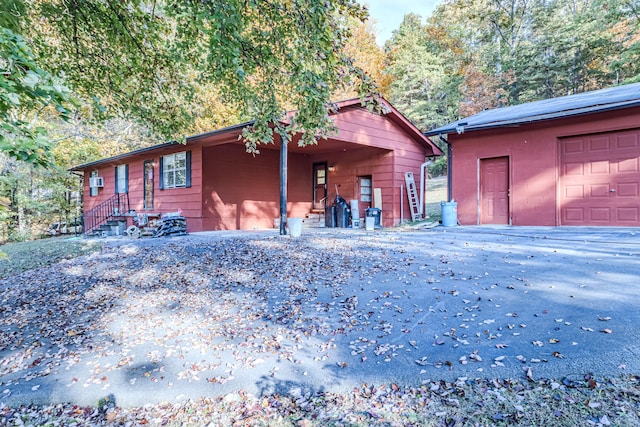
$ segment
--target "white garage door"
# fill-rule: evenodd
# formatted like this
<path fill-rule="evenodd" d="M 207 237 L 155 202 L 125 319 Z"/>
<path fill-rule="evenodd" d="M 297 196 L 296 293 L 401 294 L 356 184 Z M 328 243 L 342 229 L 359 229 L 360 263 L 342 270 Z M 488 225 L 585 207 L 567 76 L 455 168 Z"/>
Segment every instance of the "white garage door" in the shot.
<path fill-rule="evenodd" d="M 560 140 L 560 160 L 561 166 L 559 199 L 560 219 L 561 225 L 640 226 L 640 129 L 566 138 Z"/>

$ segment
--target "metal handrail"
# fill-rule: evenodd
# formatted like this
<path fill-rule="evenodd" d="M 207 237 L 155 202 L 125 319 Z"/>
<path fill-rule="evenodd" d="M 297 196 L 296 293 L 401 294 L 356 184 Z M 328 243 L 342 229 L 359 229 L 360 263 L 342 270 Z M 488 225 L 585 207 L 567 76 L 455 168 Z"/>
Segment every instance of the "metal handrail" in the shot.
<path fill-rule="evenodd" d="M 90 233 L 105 223 L 111 218 L 121 216 L 129 212 L 129 197 L 128 193 L 118 193 L 83 214 L 78 221 L 82 224 L 82 232 L 86 234 Z"/>

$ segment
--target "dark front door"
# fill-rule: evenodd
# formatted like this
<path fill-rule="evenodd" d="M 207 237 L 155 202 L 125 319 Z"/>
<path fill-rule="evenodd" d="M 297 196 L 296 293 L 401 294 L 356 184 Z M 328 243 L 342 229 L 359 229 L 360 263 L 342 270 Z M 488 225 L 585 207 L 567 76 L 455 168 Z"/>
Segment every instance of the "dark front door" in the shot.
<path fill-rule="evenodd" d="M 154 203 L 154 164 L 152 160 L 148 160 L 144 162 L 144 209 L 153 209 Z"/>
<path fill-rule="evenodd" d="M 323 210 L 325 206 L 327 194 L 327 162 L 323 163 L 315 163 L 313 166 L 313 209 L 319 209 Z"/>
<path fill-rule="evenodd" d="M 480 219 L 480 224 L 509 224 L 509 157 L 500 157 L 480 160 L 480 199 L 481 204 Z"/>

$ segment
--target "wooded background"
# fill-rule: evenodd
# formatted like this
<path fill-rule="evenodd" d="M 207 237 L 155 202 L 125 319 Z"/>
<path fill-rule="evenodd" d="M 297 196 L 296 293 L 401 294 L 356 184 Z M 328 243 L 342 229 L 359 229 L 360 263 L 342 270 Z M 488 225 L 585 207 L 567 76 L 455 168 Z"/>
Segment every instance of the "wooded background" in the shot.
<path fill-rule="evenodd" d="M 445 0 L 428 18 L 409 13 L 384 46 L 375 45 L 375 24 L 355 1 L 279 0 L 248 2 L 158 2 L 95 0 L 80 2 L 76 0 L 42 1 L 1 0 L 0 37 L 0 149 L 0 241 L 24 240 L 42 235 L 52 221 L 71 222 L 80 212 L 79 178 L 66 172 L 71 166 L 258 117 L 258 125 L 249 136 L 248 151 L 259 150 L 260 141 L 269 139 L 265 125 L 280 116 L 285 109 L 306 109 L 295 127 L 275 130 L 287 135 L 297 130 L 312 130 L 310 141 L 332 129 L 323 119 L 329 99 L 338 100 L 379 92 L 422 130 L 428 130 L 482 110 L 640 81 L 640 2 L 628 0 Z M 433 166 L 432 174 L 444 173 L 447 163 L 443 158 Z"/>

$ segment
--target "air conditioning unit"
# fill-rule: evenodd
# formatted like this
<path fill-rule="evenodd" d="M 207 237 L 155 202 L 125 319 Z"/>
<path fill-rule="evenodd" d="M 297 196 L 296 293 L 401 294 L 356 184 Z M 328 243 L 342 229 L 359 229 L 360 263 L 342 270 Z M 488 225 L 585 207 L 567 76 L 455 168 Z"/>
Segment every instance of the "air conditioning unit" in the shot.
<path fill-rule="evenodd" d="M 90 177 L 90 187 L 104 187 L 103 177 Z"/>

